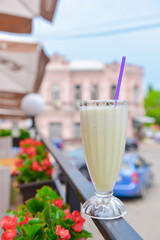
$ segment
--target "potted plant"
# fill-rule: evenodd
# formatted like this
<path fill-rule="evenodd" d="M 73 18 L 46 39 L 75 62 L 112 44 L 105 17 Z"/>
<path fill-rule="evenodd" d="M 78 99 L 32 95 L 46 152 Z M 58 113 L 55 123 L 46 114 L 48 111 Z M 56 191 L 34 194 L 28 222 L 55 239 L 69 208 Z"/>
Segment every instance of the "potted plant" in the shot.
<path fill-rule="evenodd" d="M 35 197 L 27 201 L 25 205 L 20 205 L 17 211 L 7 210 L 7 216 L 3 218 L 0 222 L 4 231 L 2 236 L 2 240 L 13 240 L 17 239 L 22 240 L 68 240 L 73 240 L 91 238 L 92 234 L 82 229 L 85 220 L 78 211 L 74 211 L 71 213 L 68 205 L 63 203 L 63 201 L 57 194 L 57 193 L 47 186 L 45 186 L 38 190 Z"/>
<path fill-rule="evenodd" d="M 12 144 L 12 131 L 9 129 L 0 129 L 0 158 L 9 158 L 11 154 Z"/>
<path fill-rule="evenodd" d="M 30 138 L 30 134 L 28 130 L 24 129 L 20 128 L 22 129 L 19 129 L 19 136 L 18 137 L 14 137 L 13 135 L 13 146 L 15 147 L 19 147 L 19 144 L 20 140 L 24 140 L 25 139 Z"/>
<path fill-rule="evenodd" d="M 22 194 L 24 202 L 25 201 L 30 198 L 35 196 L 36 190 L 40 188 L 44 185 L 48 185 L 52 187 L 53 188 L 55 188 L 54 182 L 51 178 L 51 176 L 54 170 L 52 164 L 51 164 L 48 152 L 46 152 L 45 147 L 42 143 L 34 140 L 34 139 L 29 138 L 24 140 L 20 141 L 20 154 L 17 161 L 15 163 L 16 168 L 14 172 L 13 173 L 18 175 L 16 179 L 18 183 L 18 187 Z"/>

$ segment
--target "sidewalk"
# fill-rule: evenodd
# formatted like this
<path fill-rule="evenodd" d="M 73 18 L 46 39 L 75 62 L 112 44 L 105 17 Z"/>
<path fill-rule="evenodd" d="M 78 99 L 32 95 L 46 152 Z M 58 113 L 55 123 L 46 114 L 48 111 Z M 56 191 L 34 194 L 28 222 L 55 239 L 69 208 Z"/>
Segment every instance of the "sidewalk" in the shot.
<path fill-rule="evenodd" d="M 139 151 L 159 151 L 160 147 L 160 142 L 154 142 L 154 140 L 152 139 L 145 139 L 139 143 Z"/>

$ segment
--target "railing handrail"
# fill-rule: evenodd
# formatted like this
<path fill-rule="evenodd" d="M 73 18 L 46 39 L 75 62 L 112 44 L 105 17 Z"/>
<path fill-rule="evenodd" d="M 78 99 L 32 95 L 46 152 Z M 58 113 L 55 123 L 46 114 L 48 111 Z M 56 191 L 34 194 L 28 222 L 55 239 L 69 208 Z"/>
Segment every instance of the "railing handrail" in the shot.
<path fill-rule="evenodd" d="M 78 197 L 82 203 L 83 203 L 93 195 L 94 195 L 94 190 L 93 186 L 82 174 L 77 168 L 72 165 L 67 161 L 68 157 L 66 156 L 59 150 L 53 145 L 51 141 L 42 137 L 42 135 L 41 134 L 41 139 L 47 148 L 53 156 L 60 167 L 67 180 L 72 187 Z M 101 233 L 104 238 L 104 239 L 113 240 L 142 240 L 142 239 L 138 233 L 129 225 L 125 219 L 121 218 L 114 220 L 102 220 L 92 219 Z"/>

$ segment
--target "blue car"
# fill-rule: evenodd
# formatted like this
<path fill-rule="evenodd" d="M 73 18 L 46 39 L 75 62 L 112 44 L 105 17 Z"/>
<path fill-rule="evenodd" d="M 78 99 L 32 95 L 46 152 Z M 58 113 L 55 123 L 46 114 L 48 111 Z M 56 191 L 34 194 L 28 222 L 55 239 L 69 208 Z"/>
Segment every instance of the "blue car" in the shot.
<path fill-rule="evenodd" d="M 147 187 L 151 186 L 153 180 L 153 176 L 150 165 L 151 164 L 147 164 L 143 158 L 136 153 L 131 153 L 133 154 L 125 154 L 124 157 L 119 175 L 116 183 L 113 190 L 114 194 L 114 195 L 118 196 L 129 197 L 139 196 L 143 197 L 145 195 Z"/>
<path fill-rule="evenodd" d="M 58 138 L 52 138 L 51 141 L 58 149 L 62 149 L 64 145 L 63 140 L 64 139 Z"/>
<path fill-rule="evenodd" d="M 153 175 L 151 169 L 150 164 L 147 164 L 145 160 L 137 153 L 125 153 L 124 156 L 120 172 L 118 178 L 114 187 L 113 191 L 115 196 L 130 197 L 140 196 L 142 197 L 145 195 L 147 187 L 151 186 L 153 181 Z M 91 180 L 87 169 L 84 153 L 82 148 L 74 150 L 73 150 L 67 153 L 68 156 L 71 157 L 71 163 L 73 163 L 82 173 L 88 180 Z"/>

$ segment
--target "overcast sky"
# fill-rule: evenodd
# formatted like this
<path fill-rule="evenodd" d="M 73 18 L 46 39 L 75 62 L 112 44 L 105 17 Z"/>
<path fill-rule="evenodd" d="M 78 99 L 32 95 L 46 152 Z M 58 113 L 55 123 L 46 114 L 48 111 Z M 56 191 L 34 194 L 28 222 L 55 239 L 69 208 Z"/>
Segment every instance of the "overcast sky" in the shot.
<path fill-rule="evenodd" d="M 60 0 L 57 9 L 56 16 L 53 24 L 38 18 L 34 21 L 34 25 L 32 37 L 37 40 L 42 42 L 46 51 L 49 56 L 55 53 L 59 53 L 65 55 L 69 60 L 74 59 L 91 59 L 100 60 L 106 63 L 109 63 L 115 60 L 120 61 L 123 55 L 126 55 L 127 63 L 138 65 L 144 67 L 144 90 L 146 90 L 149 84 L 152 84 L 155 89 L 160 89 L 160 0 Z M 129 28 L 129 29 L 137 26 L 142 26 L 139 31 L 133 31 L 122 33 L 120 29 Z M 151 25 L 158 25 L 158 27 L 144 30 L 144 26 Z M 89 32 L 94 32 L 94 37 L 82 37 Z M 109 34 L 98 36 L 99 31 L 105 31 Z M 74 34 L 79 34 L 81 37 L 74 38 Z M 115 34 L 119 28 L 120 30 L 119 34 Z"/>

